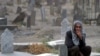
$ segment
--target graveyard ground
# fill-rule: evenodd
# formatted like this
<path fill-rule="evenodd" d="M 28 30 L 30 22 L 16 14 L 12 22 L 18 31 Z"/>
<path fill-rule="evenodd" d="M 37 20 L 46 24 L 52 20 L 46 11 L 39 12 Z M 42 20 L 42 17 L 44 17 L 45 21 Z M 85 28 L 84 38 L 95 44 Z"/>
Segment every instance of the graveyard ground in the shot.
<path fill-rule="evenodd" d="M 25 26 L 27 25 L 23 25 L 19 26 L 17 30 L 12 31 L 12 32 L 15 36 L 14 39 L 14 43 L 32 43 L 30 42 L 34 43 L 39 42 L 49 41 L 63 39 L 65 38 L 62 38 L 60 32 L 61 34 L 61 26 L 53 26 L 53 24 L 52 20 L 54 17 L 55 16 L 51 16 L 49 13 L 49 8 L 50 7 L 46 6 L 46 21 L 42 22 L 40 10 L 39 8 L 35 8 L 36 14 L 36 24 L 35 26 L 31 26 L 31 28 L 29 29 Z M 97 51 L 95 52 L 100 52 L 100 26 L 92 25 L 85 24 L 83 25 L 85 30 L 87 34 L 86 41 L 87 45 L 88 45 L 92 46 L 92 50 L 93 52 Z M 18 14 L 16 14 L 16 9 L 18 5 L 17 4 L 13 6 L 8 6 L 9 10 L 8 11 L 9 15 L 6 16 L 8 21 L 7 24 L 9 25 L 13 25 L 12 22 L 16 17 Z M 66 13 L 68 13 L 67 16 L 68 14 L 67 18 L 70 23 L 70 26 L 72 26 L 73 18 L 72 19 L 73 15 L 72 13 L 73 7 L 73 5 L 68 3 L 64 5 L 61 7 L 67 9 L 68 12 Z M 25 12 L 30 14 L 30 12 L 26 9 L 28 8 L 23 8 L 23 12 L 24 10 Z M 0 36 L 3 32 L 4 31 L 0 31 Z M 24 22 L 26 23 L 27 19 L 25 18 Z M 52 39 L 48 40 L 49 36 L 50 38 Z"/>

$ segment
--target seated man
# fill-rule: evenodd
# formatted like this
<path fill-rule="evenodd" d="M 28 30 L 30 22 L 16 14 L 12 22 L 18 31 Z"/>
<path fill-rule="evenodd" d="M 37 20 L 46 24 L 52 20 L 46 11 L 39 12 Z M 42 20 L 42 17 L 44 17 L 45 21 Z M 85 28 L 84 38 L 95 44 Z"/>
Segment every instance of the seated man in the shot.
<path fill-rule="evenodd" d="M 74 23 L 72 29 L 73 30 L 71 30 L 66 33 L 65 44 L 67 46 L 68 50 L 68 56 L 90 56 L 91 52 L 91 47 L 90 46 L 86 46 L 85 39 L 86 35 L 84 31 L 83 30 L 82 22 L 78 21 L 74 21 Z"/>

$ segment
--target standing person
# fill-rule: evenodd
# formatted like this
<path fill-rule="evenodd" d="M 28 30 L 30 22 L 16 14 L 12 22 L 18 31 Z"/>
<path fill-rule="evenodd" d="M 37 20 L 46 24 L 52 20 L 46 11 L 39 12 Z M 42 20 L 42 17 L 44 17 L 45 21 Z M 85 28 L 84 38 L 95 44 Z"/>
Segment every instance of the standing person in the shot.
<path fill-rule="evenodd" d="M 90 46 L 86 46 L 85 40 L 86 34 L 83 30 L 82 22 L 78 21 L 74 21 L 74 23 L 72 27 L 72 30 L 68 31 L 67 30 L 65 41 L 65 45 L 67 46 L 68 50 L 68 56 L 90 56 L 91 52 L 91 47 Z"/>

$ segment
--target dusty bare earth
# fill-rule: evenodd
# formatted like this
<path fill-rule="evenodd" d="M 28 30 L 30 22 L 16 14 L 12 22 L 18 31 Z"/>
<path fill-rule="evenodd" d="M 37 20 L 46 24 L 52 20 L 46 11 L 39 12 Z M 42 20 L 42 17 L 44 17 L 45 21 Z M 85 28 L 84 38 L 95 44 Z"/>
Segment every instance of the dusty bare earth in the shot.
<path fill-rule="evenodd" d="M 47 38 L 41 34 L 45 34 L 45 32 L 48 33 L 53 33 L 53 39 L 52 40 L 62 39 L 61 38 L 61 33 L 60 35 L 61 26 L 52 26 L 52 20 L 53 16 L 50 16 L 49 11 L 49 6 L 48 8 L 47 6 L 46 11 L 47 19 L 46 17 L 47 21 L 46 22 L 42 22 L 41 20 L 40 9 L 36 8 L 35 7 L 36 13 L 36 25 L 31 27 L 31 29 L 27 29 L 27 27 L 25 26 L 18 27 L 20 28 L 16 31 L 12 31 L 15 36 L 14 38 L 14 42 L 20 43 L 27 42 L 40 42 L 44 41 L 44 38 Z M 93 51 L 95 48 L 99 48 L 100 46 L 100 26 L 92 25 L 88 25 L 84 24 L 84 28 L 87 34 L 86 41 L 87 45 L 89 45 L 93 47 Z M 14 10 L 12 12 L 8 11 L 10 12 L 8 16 L 7 15 L 8 21 L 8 25 L 13 25 L 11 23 L 15 18 L 17 15 L 18 14 L 15 14 L 16 9 L 17 5 L 12 6 L 14 7 L 8 7 L 12 10 Z M 70 23 L 72 24 L 72 16 L 74 16 L 70 13 L 72 13 L 73 5 L 69 4 L 67 4 L 62 7 L 65 8 L 66 8 L 68 12 L 68 17 L 67 17 Z M 25 7 L 24 9 L 25 11 L 29 13 Z M 24 21 L 26 22 L 26 18 Z M 1 31 L 0 36 L 2 33 Z M 51 31 L 53 32 L 50 32 Z"/>

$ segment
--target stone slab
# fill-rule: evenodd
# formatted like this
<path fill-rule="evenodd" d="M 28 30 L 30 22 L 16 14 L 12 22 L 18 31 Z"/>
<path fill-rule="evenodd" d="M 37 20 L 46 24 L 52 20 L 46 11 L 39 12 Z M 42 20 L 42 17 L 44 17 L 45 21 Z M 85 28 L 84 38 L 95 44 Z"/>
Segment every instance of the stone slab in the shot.
<path fill-rule="evenodd" d="M 8 29 L 5 29 L 3 33 L 1 35 L 1 51 L 3 54 L 8 53 L 13 53 L 13 40 L 14 36 L 12 32 Z"/>

